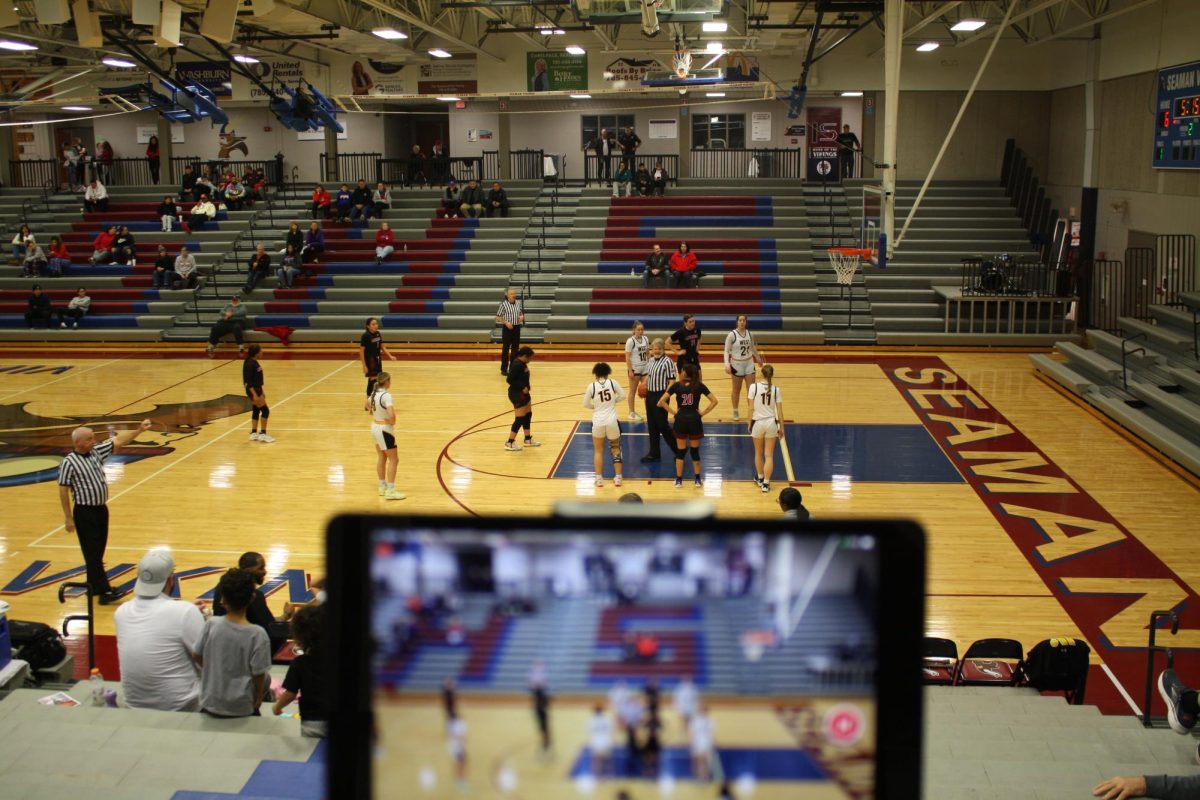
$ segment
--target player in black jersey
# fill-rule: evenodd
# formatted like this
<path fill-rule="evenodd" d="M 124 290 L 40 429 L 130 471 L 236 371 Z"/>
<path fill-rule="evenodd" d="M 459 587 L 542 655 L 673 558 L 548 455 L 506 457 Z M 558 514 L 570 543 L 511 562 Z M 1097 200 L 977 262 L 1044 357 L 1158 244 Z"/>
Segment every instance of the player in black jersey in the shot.
<path fill-rule="evenodd" d="M 375 387 L 375 378 L 382 370 L 382 355 L 394 361 L 394 356 L 389 352 L 383 342 L 382 335 L 379 330 L 379 322 L 377 318 L 371 317 L 365 322 L 365 331 L 360 340 L 360 349 L 359 358 L 364 375 L 367 379 L 366 394 L 368 398 L 372 395 Z"/>
<path fill-rule="evenodd" d="M 504 448 L 509 451 L 519 451 L 523 448 L 515 443 L 518 429 L 524 428 L 524 447 L 539 447 L 540 443 L 532 438 L 531 433 L 532 405 L 530 393 L 530 376 L 528 365 L 534 356 L 533 348 L 525 346 L 518 349 L 516 358 L 511 363 L 507 374 L 508 398 L 512 404 L 514 412 L 514 419 Z"/>
<path fill-rule="evenodd" d="M 267 427 L 270 411 L 263 388 L 264 384 L 263 370 L 256 357 L 261 351 L 261 346 L 257 344 L 251 344 L 243 364 L 243 380 L 246 394 L 252 402 L 252 429 L 250 435 L 250 440 L 268 443 L 275 442 L 274 438 L 267 433 Z"/>
<path fill-rule="evenodd" d="M 681 369 L 686 364 L 691 364 L 696 367 L 697 381 L 702 377 L 700 362 L 699 350 L 702 334 L 693 314 L 685 314 L 682 318 L 682 327 L 670 335 L 669 341 L 672 347 L 673 354 L 677 354 L 677 367 Z"/>
<path fill-rule="evenodd" d="M 693 464 L 695 487 L 703 486 L 699 448 L 700 440 L 703 436 L 702 418 L 717 406 L 718 400 L 699 379 L 697 366 L 687 363 L 679 368 L 680 380 L 671 386 L 659 401 L 659 406 L 669 410 L 671 396 L 675 397 L 677 405 L 674 423 L 676 442 L 676 473 L 675 488 L 681 488 L 685 453 L 690 452 Z M 708 405 L 702 412 L 699 407 L 701 395 L 708 398 Z"/>

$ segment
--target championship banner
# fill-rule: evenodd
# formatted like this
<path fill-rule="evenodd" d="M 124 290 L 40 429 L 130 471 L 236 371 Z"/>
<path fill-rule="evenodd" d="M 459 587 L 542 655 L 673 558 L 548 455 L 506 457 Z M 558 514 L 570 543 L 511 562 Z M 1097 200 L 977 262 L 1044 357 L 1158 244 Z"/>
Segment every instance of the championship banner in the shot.
<path fill-rule="evenodd" d="M 536 51 L 527 53 L 527 85 L 531 92 L 570 90 L 586 90 L 588 86 L 588 78 L 587 55 L 574 55 L 560 51 Z"/>
<path fill-rule="evenodd" d="M 843 110 L 839 107 L 830 107 L 808 106 L 807 111 L 807 127 L 810 135 L 809 140 L 807 179 L 812 181 L 840 180 L 839 148 L 837 138 L 841 125 Z"/>

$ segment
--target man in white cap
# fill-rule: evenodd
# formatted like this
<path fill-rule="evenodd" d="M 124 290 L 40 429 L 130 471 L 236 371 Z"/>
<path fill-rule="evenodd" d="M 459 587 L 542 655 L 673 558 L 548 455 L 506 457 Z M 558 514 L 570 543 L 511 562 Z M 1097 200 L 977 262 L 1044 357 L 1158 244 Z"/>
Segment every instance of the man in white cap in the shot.
<path fill-rule="evenodd" d="M 116 634 L 123 692 L 127 707 L 182 711 L 198 711 L 200 690 L 199 670 L 192 658 L 204 627 L 204 617 L 196 605 L 172 598 L 176 583 L 174 560 L 167 550 L 157 549 L 149 552 L 141 560 L 134 589 L 135 599 L 120 606 L 115 614 Z"/>

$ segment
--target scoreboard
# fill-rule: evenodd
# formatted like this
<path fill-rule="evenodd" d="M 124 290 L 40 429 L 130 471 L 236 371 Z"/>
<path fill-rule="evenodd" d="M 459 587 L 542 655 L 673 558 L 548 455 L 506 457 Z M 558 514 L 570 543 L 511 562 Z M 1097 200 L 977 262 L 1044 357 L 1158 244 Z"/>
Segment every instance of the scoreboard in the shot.
<path fill-rule="evenodd" d="M 1159 71 L 1154 142 L 1152 166 L 1156 168 L 1200 169 L 1200 62 L 1165 68 Z"/>

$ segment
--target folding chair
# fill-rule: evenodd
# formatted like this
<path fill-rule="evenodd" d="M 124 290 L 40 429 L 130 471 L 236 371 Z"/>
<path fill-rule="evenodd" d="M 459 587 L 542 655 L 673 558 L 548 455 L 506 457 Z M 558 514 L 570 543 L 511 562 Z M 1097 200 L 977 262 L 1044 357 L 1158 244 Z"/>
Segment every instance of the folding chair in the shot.
<path fill-rule="evenodd" d="M 928 685 L 953 685 L 959 662 L 956 642 L 948 639 L 933 637 L 925 637 L 924 642 L 923 667 L 923 684 Z"/>
<path fill-rule="evenodd" d="M 980 639 L 971 644 L 960 660 L 955 675 L 954 685 L 969 686 L 1017 686 L 1020 675 L 1017 668 L 1023 657 L 1023 647 L 1019 641 L 1003 638 Z"/>

